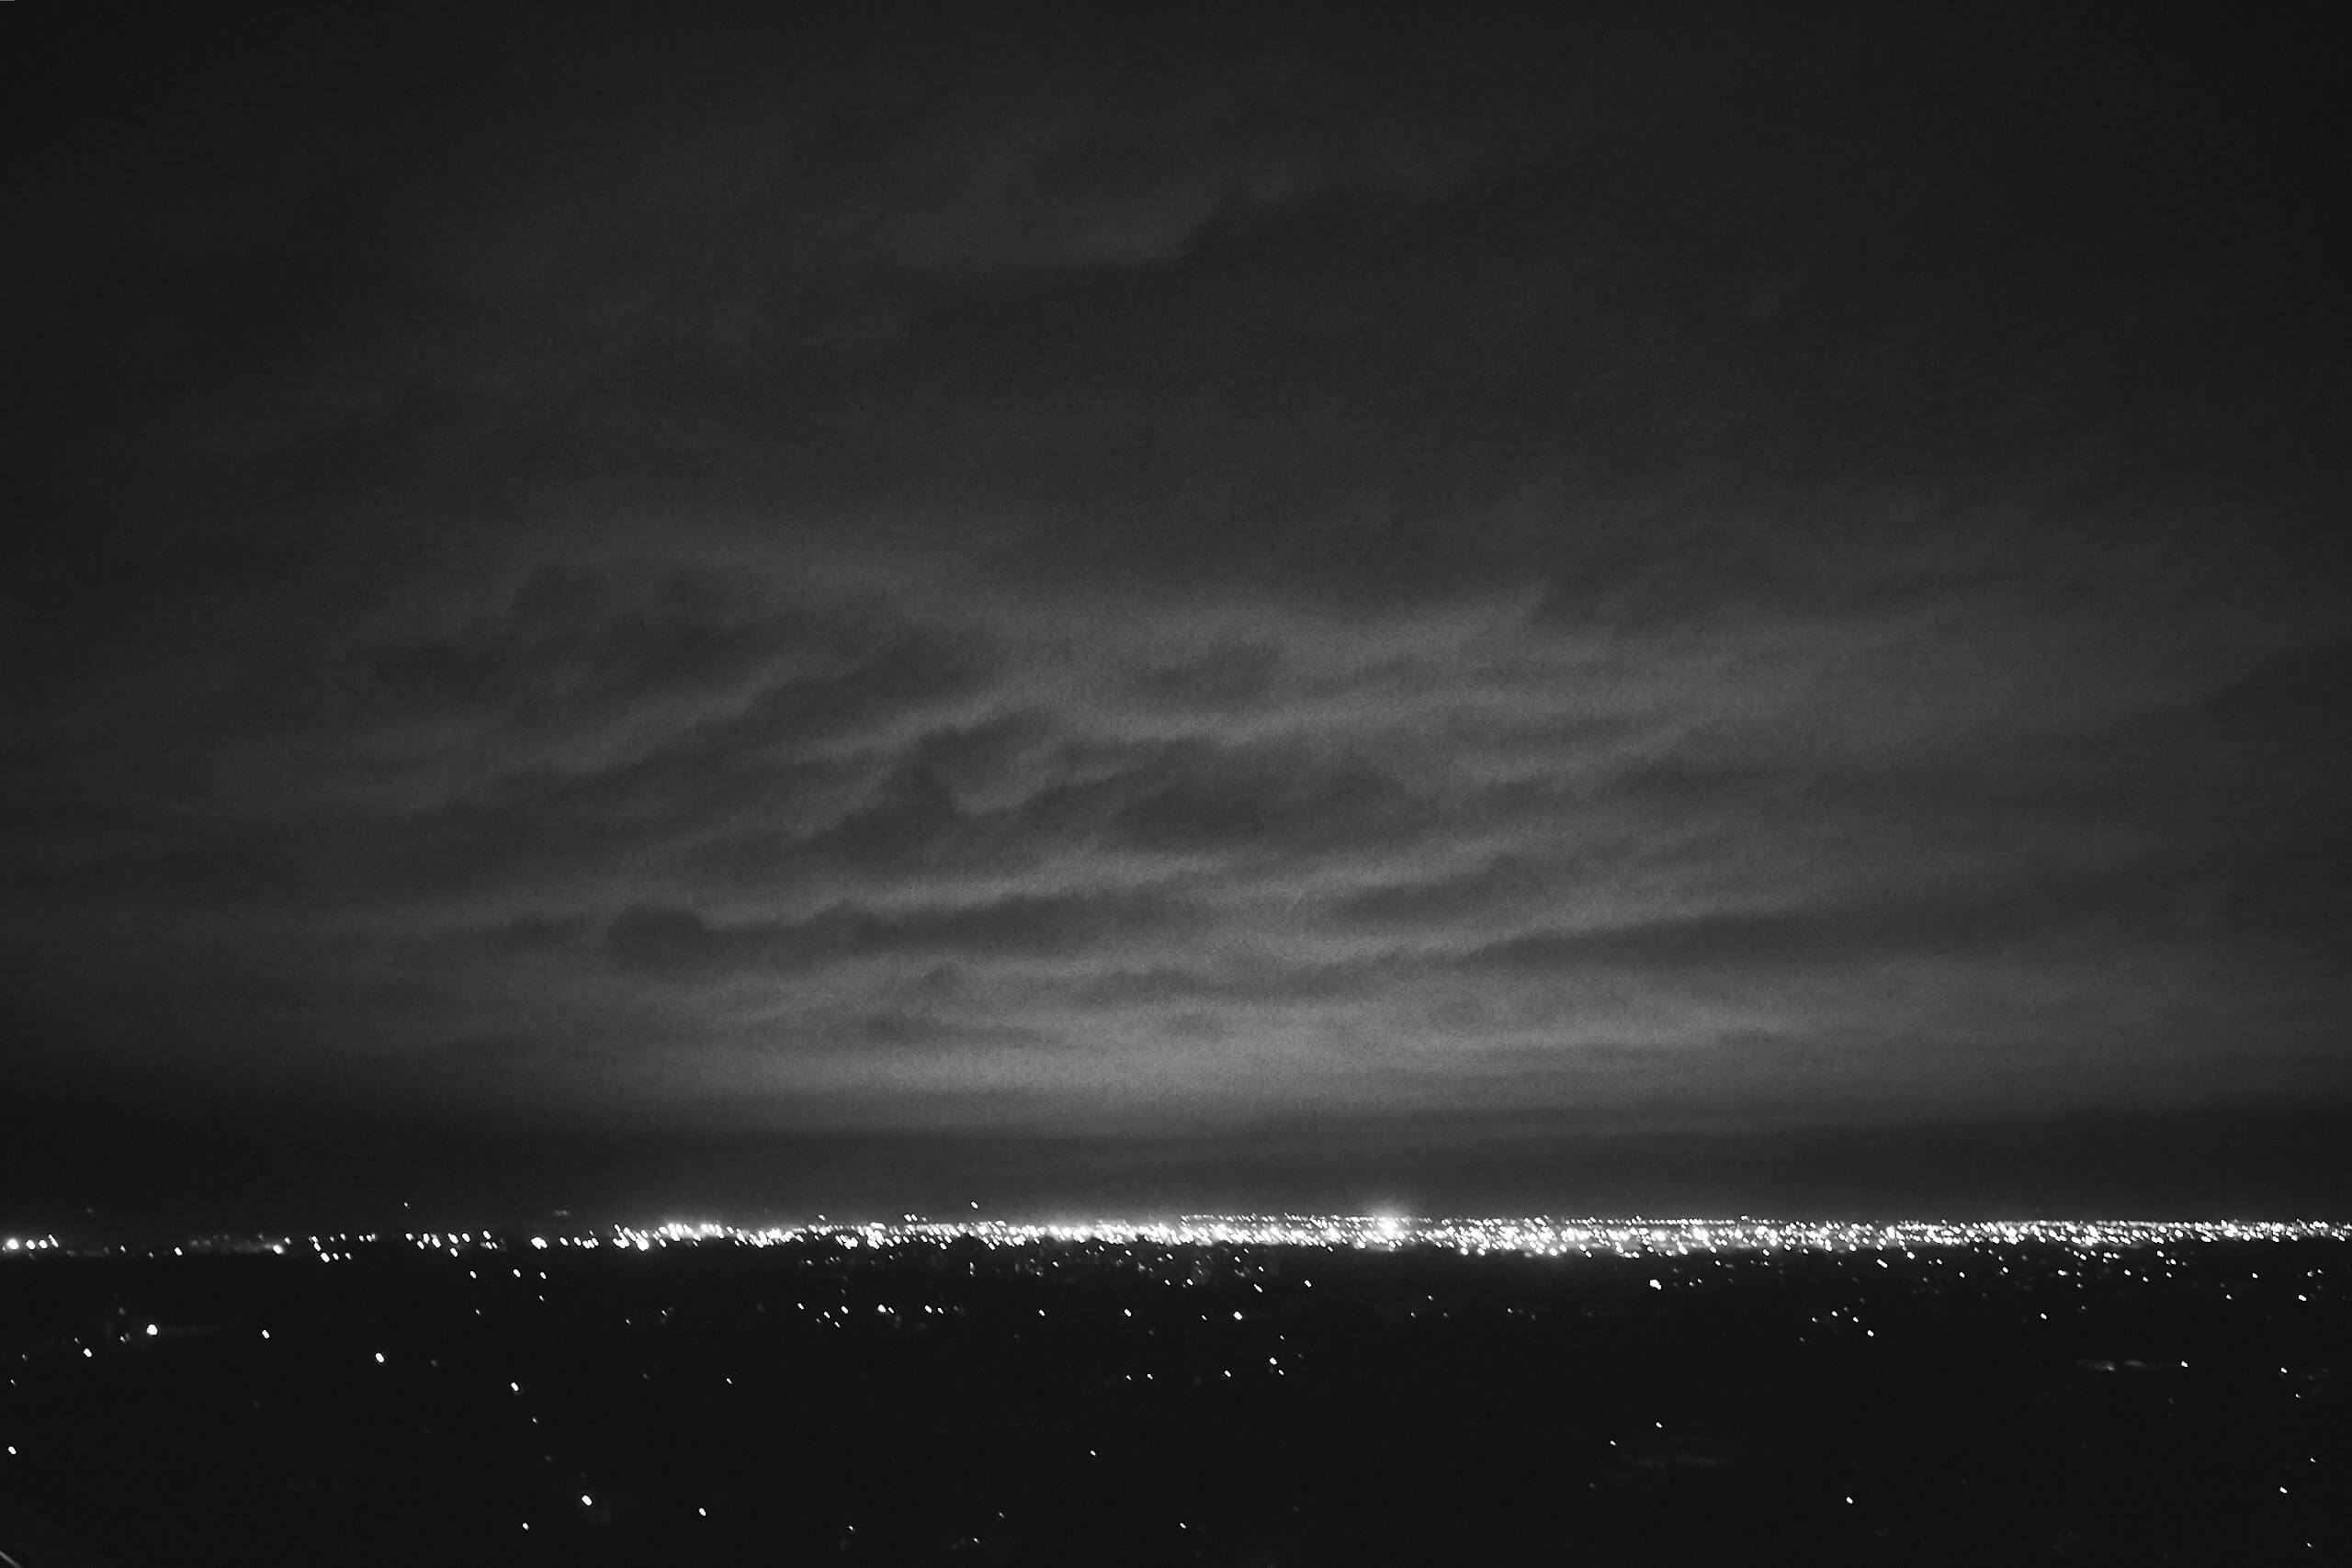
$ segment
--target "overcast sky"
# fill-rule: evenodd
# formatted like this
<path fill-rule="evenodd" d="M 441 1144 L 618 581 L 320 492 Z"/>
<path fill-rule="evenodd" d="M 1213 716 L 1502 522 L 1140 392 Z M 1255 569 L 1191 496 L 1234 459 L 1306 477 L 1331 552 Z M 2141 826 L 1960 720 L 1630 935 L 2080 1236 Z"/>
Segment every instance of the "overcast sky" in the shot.
<path fill-rule="evenodd" d="M 269 23 L 208 7 L 149 16 L 7 6 L 0 505 L 19 528 L 0 588 L 0 1093 L 44 1109 L 52 1207 L 140 1116 L 258 1127 L 339 1117 L 845 1148 L 835 1201 L 882 1201 L 869 1151 L 1079 1140 L 1095 1163 L 1030 1172 L 1028 1201 L 1088 1201 L 1106 1149 L 1377 1136 L 1474 1156 L 1510 1136 L 1748 1140 L 2091 1112 L 2173 1118 L 2352 1101 L 2352 728 L 2343 260 L 2320 243 L 2343 173 L 2316 39 L 2170 28 L 2131 11 L 1555 9 L 1542 27 L 1076 17 L 825 24 L 789 6 L 729 26 L 568 7 L 509 25 L 395 7 Z"/>

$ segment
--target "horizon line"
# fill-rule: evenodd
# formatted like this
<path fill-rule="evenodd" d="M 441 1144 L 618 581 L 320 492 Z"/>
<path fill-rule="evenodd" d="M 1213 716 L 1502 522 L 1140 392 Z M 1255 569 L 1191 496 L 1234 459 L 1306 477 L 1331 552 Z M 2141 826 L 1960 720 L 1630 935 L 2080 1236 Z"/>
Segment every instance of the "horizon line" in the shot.
<path fill-rule="evenodd" d="M 1697 1252 L 1901 1250 L 2014 1243 L 2117 1247 L 2237 1241 L 2352 1240 L 2352 1223 L 2312 1218 L 2101 1218 L 1833 1220 L 1727 1216 L 1407 1215 L 1398 1213 L 1185 1213 L 1170 1218 L 1012 1219 L 969 1215 L 947 1220 L 910 1214 L 893 1221 L 815 1219 L 792 1224 L 744 1226 L 723 1222 L 672 1220 L 650 1225 L 621 1224 L 562 1232 L 516 1228 L 196 1233 L 174 1242 L 62 1244 L 54 1235 L 0 1236 L 0 1257 L 220 1254 L 244 1252 L 350 1257 L 349 1248 L 407 1245 L 418 1250 L 650 1250 L 657 1247 L 714 1243 L 764 1247 L 824 1238 L 878 1247 L 918 1242 L 973 1239 L 993 1246 L 1095 1240 L 1168 1245 L 1300 1246 L 1374 1251 L 1419 1245 L 1475 1253 L 1655 1255 Z"/>

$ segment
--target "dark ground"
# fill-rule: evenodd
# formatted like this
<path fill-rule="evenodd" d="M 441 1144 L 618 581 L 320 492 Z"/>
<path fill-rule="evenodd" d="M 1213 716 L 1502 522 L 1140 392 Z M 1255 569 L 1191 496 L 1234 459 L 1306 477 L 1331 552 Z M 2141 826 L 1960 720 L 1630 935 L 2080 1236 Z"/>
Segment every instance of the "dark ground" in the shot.
<path fill-rule="evenodd" d="M 861 1248 L 827 1236 L 762 1248 L 718 1241 L 637 1251 L 359 1246 L 349 1261 L 260 1255 L 6 1258 L 0 1277 L 0 1495 L 124 1564 L 1001 1562 L 1139 1563 L 2332 1562 L 2352 1539 L 2352 1408 L 2341 1371 L 2352 1327 L 2352 1243 L 2204 1244 L 2086 1256 L 2045 1246 L 1932 1252 L 1549 1260 L 1436 1253 L 1057 1244 L 989 1249 L 974 1241 Z"/>

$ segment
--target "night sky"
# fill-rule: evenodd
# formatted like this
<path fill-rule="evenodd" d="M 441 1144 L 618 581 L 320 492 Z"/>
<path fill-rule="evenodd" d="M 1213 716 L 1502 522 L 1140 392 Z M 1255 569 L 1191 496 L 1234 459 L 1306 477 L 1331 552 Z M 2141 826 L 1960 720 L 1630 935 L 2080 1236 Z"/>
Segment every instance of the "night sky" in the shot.
<path fill-rule="evenodd" d="M 2314 33 L 2075 7 L 1551 7 L 1544 21 L 1093 7 L 1064 13 L 619 12 L 42 6 L 0 16 L 6 238 L 0 258 L 0 1223 L 65 1229 L 437 1215 L 1161 1213 L 1178 1208 L 2338 1213 L 2352 1206 L 2352 573 L 2344 257 L 2322 243 L 2345 186 L 2334 60 Z"/>

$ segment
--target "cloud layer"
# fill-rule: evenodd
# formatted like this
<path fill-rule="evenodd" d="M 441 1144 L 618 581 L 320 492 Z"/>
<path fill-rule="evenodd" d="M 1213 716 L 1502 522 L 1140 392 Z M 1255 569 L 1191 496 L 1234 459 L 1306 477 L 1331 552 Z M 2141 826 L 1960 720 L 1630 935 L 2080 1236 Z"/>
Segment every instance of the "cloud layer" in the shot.
<path fill-rule="evenodd" d="M 29 455 L 7 481 L 36 534 L 6 592 L 0 927 L 32 1077 L 753 1125 L 1128 1128 L 1332 1112 L 1553 1111 L 1668 1125 L 2197 1102 L 2346 1091 L 2345 553 L 2313 521 L 2341 491 L 2341 366 L 2310 337 L 2294 83 L 2202 80 L 2221 138 L 2167 129 L 2183 40 L 1996 50 L 1949 21 L 1808 39 L 1725 24 L 1682 39 L 1632 22 L 1506 44 L 1069 34 L 1049 50 L 920 33 L 485 39 L 468 67 L 377 58 L 356 34 L 218 58 L 220 93 L 164 52 L 123 68 L 152 118 L 77 141 L 121 104 L 62 105 L 5 329 Z"/>

